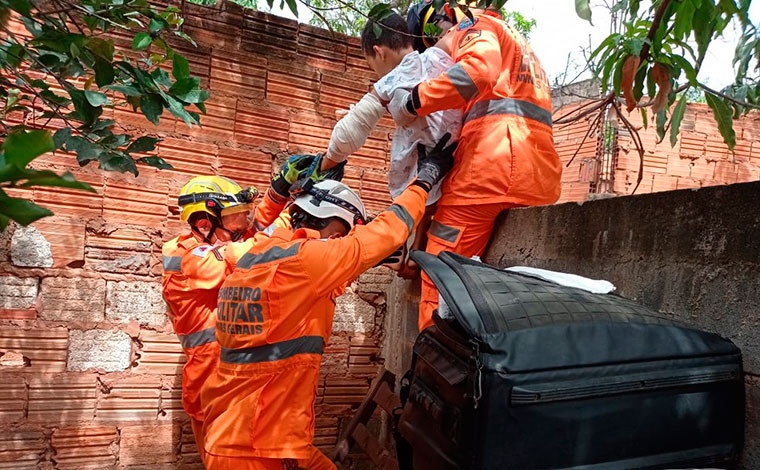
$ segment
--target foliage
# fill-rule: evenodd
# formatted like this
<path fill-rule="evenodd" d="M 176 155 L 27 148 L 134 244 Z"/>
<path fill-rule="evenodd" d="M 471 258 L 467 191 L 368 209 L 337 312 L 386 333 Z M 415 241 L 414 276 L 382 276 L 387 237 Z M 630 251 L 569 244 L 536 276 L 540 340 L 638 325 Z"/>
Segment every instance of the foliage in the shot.
<path fill-rule="evenodd" d="M 591 54 L 592 67 L 604 90 L 623 95 L 628 111 L 638 108 L 646 117 L 646 108 L 651 108 L 650 115 L 656 117 L 660 139 L 664 138 L 666 122 L 670 120 L 671 144 L 675 145 L 686 100 L 702 98 L 712 109 L 721 134 L 728 147 L 733 151 L 736 142 L 731 120 L 752 109 L 760 109 L 760 81 L 756 78 L 760 65 L 760 32 L 748 19 L 750 0 L 656 0 L 647 8 L 641 8 L 640 0 L 617 0 L 612 7 L 613 12 L 624 16 L 625 31 L 609 35 Z M 741 31 L 741 38 L 736 48 L 734 62 L 737 72 L 734 83 L 721 91 L 711 89 L 699 81 L 699 72 L 711 41 L 720 36 L 731 23 L 737 24 Z M 590 21 L 589 0 L 576 0 L 578 15 Z"/>
<path fill-rule="evenodd" d="M 531 34 L 536 26 L 537 23 L 535 18 L 525 18 L 519 11 L 507 11 L 502 8 L 502 16 L 506 21 L 509 24 L 515 28 L 521 35 L 527 39 L 530 39 Z"/>
<path fill-rule="evenodd" d="M 119 131 L 117 122 L 102 117 L 104 109 L 129 105 L 157 126 L 164 109 L 189 125 L 200 125 L 199 113 L 188 109 L 192 104 L 200 112 L 205 112 L 204 105 L 209 93 L 199 88 L 200 80 L 191 76 L 188 61 L 171 47 L 170 41 L 193 42 L 181 29 L 182 20 L 176 7 L 159 10 L 145 0 L 58 0 L 33 2 L 29 0 L 0 0 L 0 25 L 4 38 L 0 40 L 0 119 L 0 138 L 3 142 L 3 153 L 0 157 L 0 230 L 12 219 L 25 225 L 51 212 L 21 198 L 11 198 L 2 188 L 41 186 L 59 186 L 87 190 L 93 189 L 77 181 L 68 173 L 59 176 L 53 172 L 30 169 L 27 165 L 44 152 L 59 150 L 75 153 L 81 167 L 95 161 L 102 170 L 137 173 L 140 164 L 161 168 L 171 167 L 156 155 L 142 157 L 135 155 L 153 151 L 159 139 L 145 136 L 137 137 Z M 113 36 L 116 31 L 131 38 L 132 51 L 116 51 Z M 27 31 L 21 32 L 12 26 L 17 18 Z M 19 125 L 10 125 L 8 120 L 21 120 Z M 53 135 L 46 129 L 59 127 Z M 171 75 L 160 65 L 171 68 Z"/>

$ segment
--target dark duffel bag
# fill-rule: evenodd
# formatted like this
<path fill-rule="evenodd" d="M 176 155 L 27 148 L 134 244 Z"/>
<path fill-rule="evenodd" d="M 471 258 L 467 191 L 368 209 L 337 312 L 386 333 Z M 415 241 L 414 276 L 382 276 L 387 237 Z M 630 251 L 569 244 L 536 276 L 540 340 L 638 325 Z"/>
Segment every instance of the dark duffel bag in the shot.
<path fill-rule="evenodd" d="M 407 379 L 406 403 L 397 429 L 411 445 L 414 469 L 555 469 L 596 470 L 691 468 L 732 468 L 743 446 L 744 398 L 741 352 L 733 343 L 717 335 L 686 327 L 630 300 L 611 294 L 601 295 L 502 270 L 446 252 L 436 256 L 417 251 L 412 256 L 432 279 L 451 311 L 453 318 L 434 317 L 435 325 L 420 334 L 414 346 L 413 365 Z"/>

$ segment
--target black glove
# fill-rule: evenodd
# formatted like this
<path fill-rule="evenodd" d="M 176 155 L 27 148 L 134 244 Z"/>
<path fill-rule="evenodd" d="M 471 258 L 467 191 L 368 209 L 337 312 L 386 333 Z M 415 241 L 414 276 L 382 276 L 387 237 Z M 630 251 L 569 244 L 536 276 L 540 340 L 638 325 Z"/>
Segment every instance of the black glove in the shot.
<path fill-rule="evenodd" d="M 442 180 L 451 169 L 454 163 L 453 155 L 457 147 L 457 141 L 447 146 L 446 145 L 451 137 L 451 133 L 446 133 L 429 153 L 424 145 L 418 143 L 418 161 L 417 178 L 413 184 L 420 186 L 424 189 L 429 192 L 435 184 Z"/>
<path fill-rule="evenodd" d="M 400 262 L 404 255 L 404 246 L 397 248 L 393 253 L 376 264 L 374 267 L 377 267 L 383 265 L 394 265 Z"/>

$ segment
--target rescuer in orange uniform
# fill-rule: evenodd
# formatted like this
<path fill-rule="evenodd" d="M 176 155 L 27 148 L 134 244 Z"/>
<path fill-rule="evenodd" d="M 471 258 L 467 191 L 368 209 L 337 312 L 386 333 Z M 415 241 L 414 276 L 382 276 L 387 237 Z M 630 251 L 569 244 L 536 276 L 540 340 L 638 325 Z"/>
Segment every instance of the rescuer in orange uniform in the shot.
<path fill-rule="evenodd" d="M 420 50 L 434 43 L 452 55 L 455 65 L 436 78 L 422 82 L 410 91 L 395 94 L 388 107 L 396 123 L 402 125 L 419 116 L 446 109 L 462 108 L 464 117 L 454 167 L 442 186 L 442 195 L 428 234 L 427 252 L 436 254 L 447 249 L 467 257 L 483 254 L 499 213 L 508 208 L 554 203 L 560 196 L 561 163 L 553 144 L 550 85 L 539 61 L 524 38 L 493 12 L 477 10 L 472 20 L 464 16 L 459 8 L 434 11 L 431 0 L 411 7 L 408 19 L 410 32 L 420 37 L 414 44 Z M 437 291 L 428 276 L 422 273 L 419 330 L 432 325 L 432 314 L 438 303 Z M 437 42 L 424 33 L 428 24 L 440 23 L 444 27 L 455 23 Z"/>
<path fill-rule="evenodd" d="M 295 155 L 286 162 L 278 176 L 273 179 L 265 197 L 257 206 L 251 221 L 252 203 L 257 193 L 255 188 L 243 189 L 231 180 L 217 176 L 199 176 L 191 179 L 182 189 L 178 200 L 181 220 L 189 224 L 190 232 L 171 240 L 163 245 L 163 292 L 174 327 L 187 358 L 183 371 L 183 407 L 192 419 L 192 426 L 199 452 L 203 453 L 202 434 L 203 413 L 200 398 L 201 387 L 215 369 L 219 355 L 219 347 L 214 332 L 218 292 L 225 277 L 230 272 L 229 263 L 234 265 L 236 252 L 224 244 L 255 236 L 256 230 L 252 225 L 262 228 L 274 222 L 277 226 L 289 228 L 289 218 L 279 216 L 288 202 L 290 185 L 301 177 L 310 176 L 317 180 L 328 176 L 339 177 L 343 167 L 331 172 L 313 173 L 313 165 L 320 158 L 310 155 Z"/>
<path fill-rule="evenodd" d="M 368 224 L 362 200 L 343 183 L 328 181 L 304 187 L 291 208 L 294 232 L 275 229 L 268 241 L 257 244 L 239 260 L 233 273 L 227 277 L 219 293 L 216 336 L 221 346 L 220 366 L 202 390 L 204 412 L 205 460 L 209 470 L 250 470 L 307 468 L 313 470 L 335 469 L 335 465 L 313 446 L 314 410 L 321 355 L 330 335 L 336 300 L 347 284 L 394 252 L 407 238 L 423 215 L 428 192 L 453 164 L 454 145 L 443 148 L 450 136 L 446 135 L 429 155 L 421 148 L 417 178 L 392 205 Z"/>

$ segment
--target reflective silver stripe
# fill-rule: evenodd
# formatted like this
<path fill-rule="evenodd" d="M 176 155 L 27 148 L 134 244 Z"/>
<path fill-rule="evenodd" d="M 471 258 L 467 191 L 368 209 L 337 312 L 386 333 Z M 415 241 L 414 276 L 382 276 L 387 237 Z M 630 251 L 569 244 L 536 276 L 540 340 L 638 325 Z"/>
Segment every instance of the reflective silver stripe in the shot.
<path fill-rule="evenodd" d="M 257 347 L 238 349 L 221 348 L 221 361 L 228 363 L 245 364 L 274 361 L 288 358 L 300 354 L 322 354 L 324 349 L 324 339 L 320 336 L 305 336 L 297 338 Z"/>
<path fill-rule="evenodd" d="M 210 343 L 215 341 L 215 329 L 213 327 L 185 335 L 177 335 L 180 341 L 182 347 L 186 349 L 195 347 Z"/>
<path fill-rule="evenodd" d="M 394 204 L 387 209 L 392 212 L 399 217 L 400 220 L 405 223 L 410 236 L 414 226 L 414 220 L 409 213 L 404 207 Z"/>
<path fill-rule="evenodd" d="M 460 63 L 456 63 L 445 72 L 461 96 L 468 102 L 470 101 L 478 95 L 478 89 L 474 82 L 470 76 Z"/>
<path fill-rule="evenodd" d="M 431 224 L 429 230 L 429 234 L 441 239 L 455 244 L 460 233 L 460 230 L 454 227 L 443 224 L 439 222 L 434 219 Z"/>
<path fill-rule="evenodd" d="M 514 115 L 537 121 L 551 127 L 552 125 L 552 117 L 551 112 L 535 104 L 526 101 L 509 98 L 502 99 L 482 101 L 475 103 L 467 114 L 464 120 L 465 124 L 470 121 L 488 115 Z"/>
<path fill-rule="evenodd" d="M 236 265 L 238 268 L 247 269 L 255 265 L 267 263 L 273 261 L 280 260 L 295 256 L 297 255 L 301 242 L 299 242 L 287 248 L 283 248 L 278 246 L 273 247 L 262 253 L 254 254 L 249 252 L 242 256 Z"/>
<path fill-rule="evenodd" d="M 173 272 L 180 272 L 181 270 L 182 257 L 178 256 L 163 256 L 163 265 L 164 271 Z"/>

